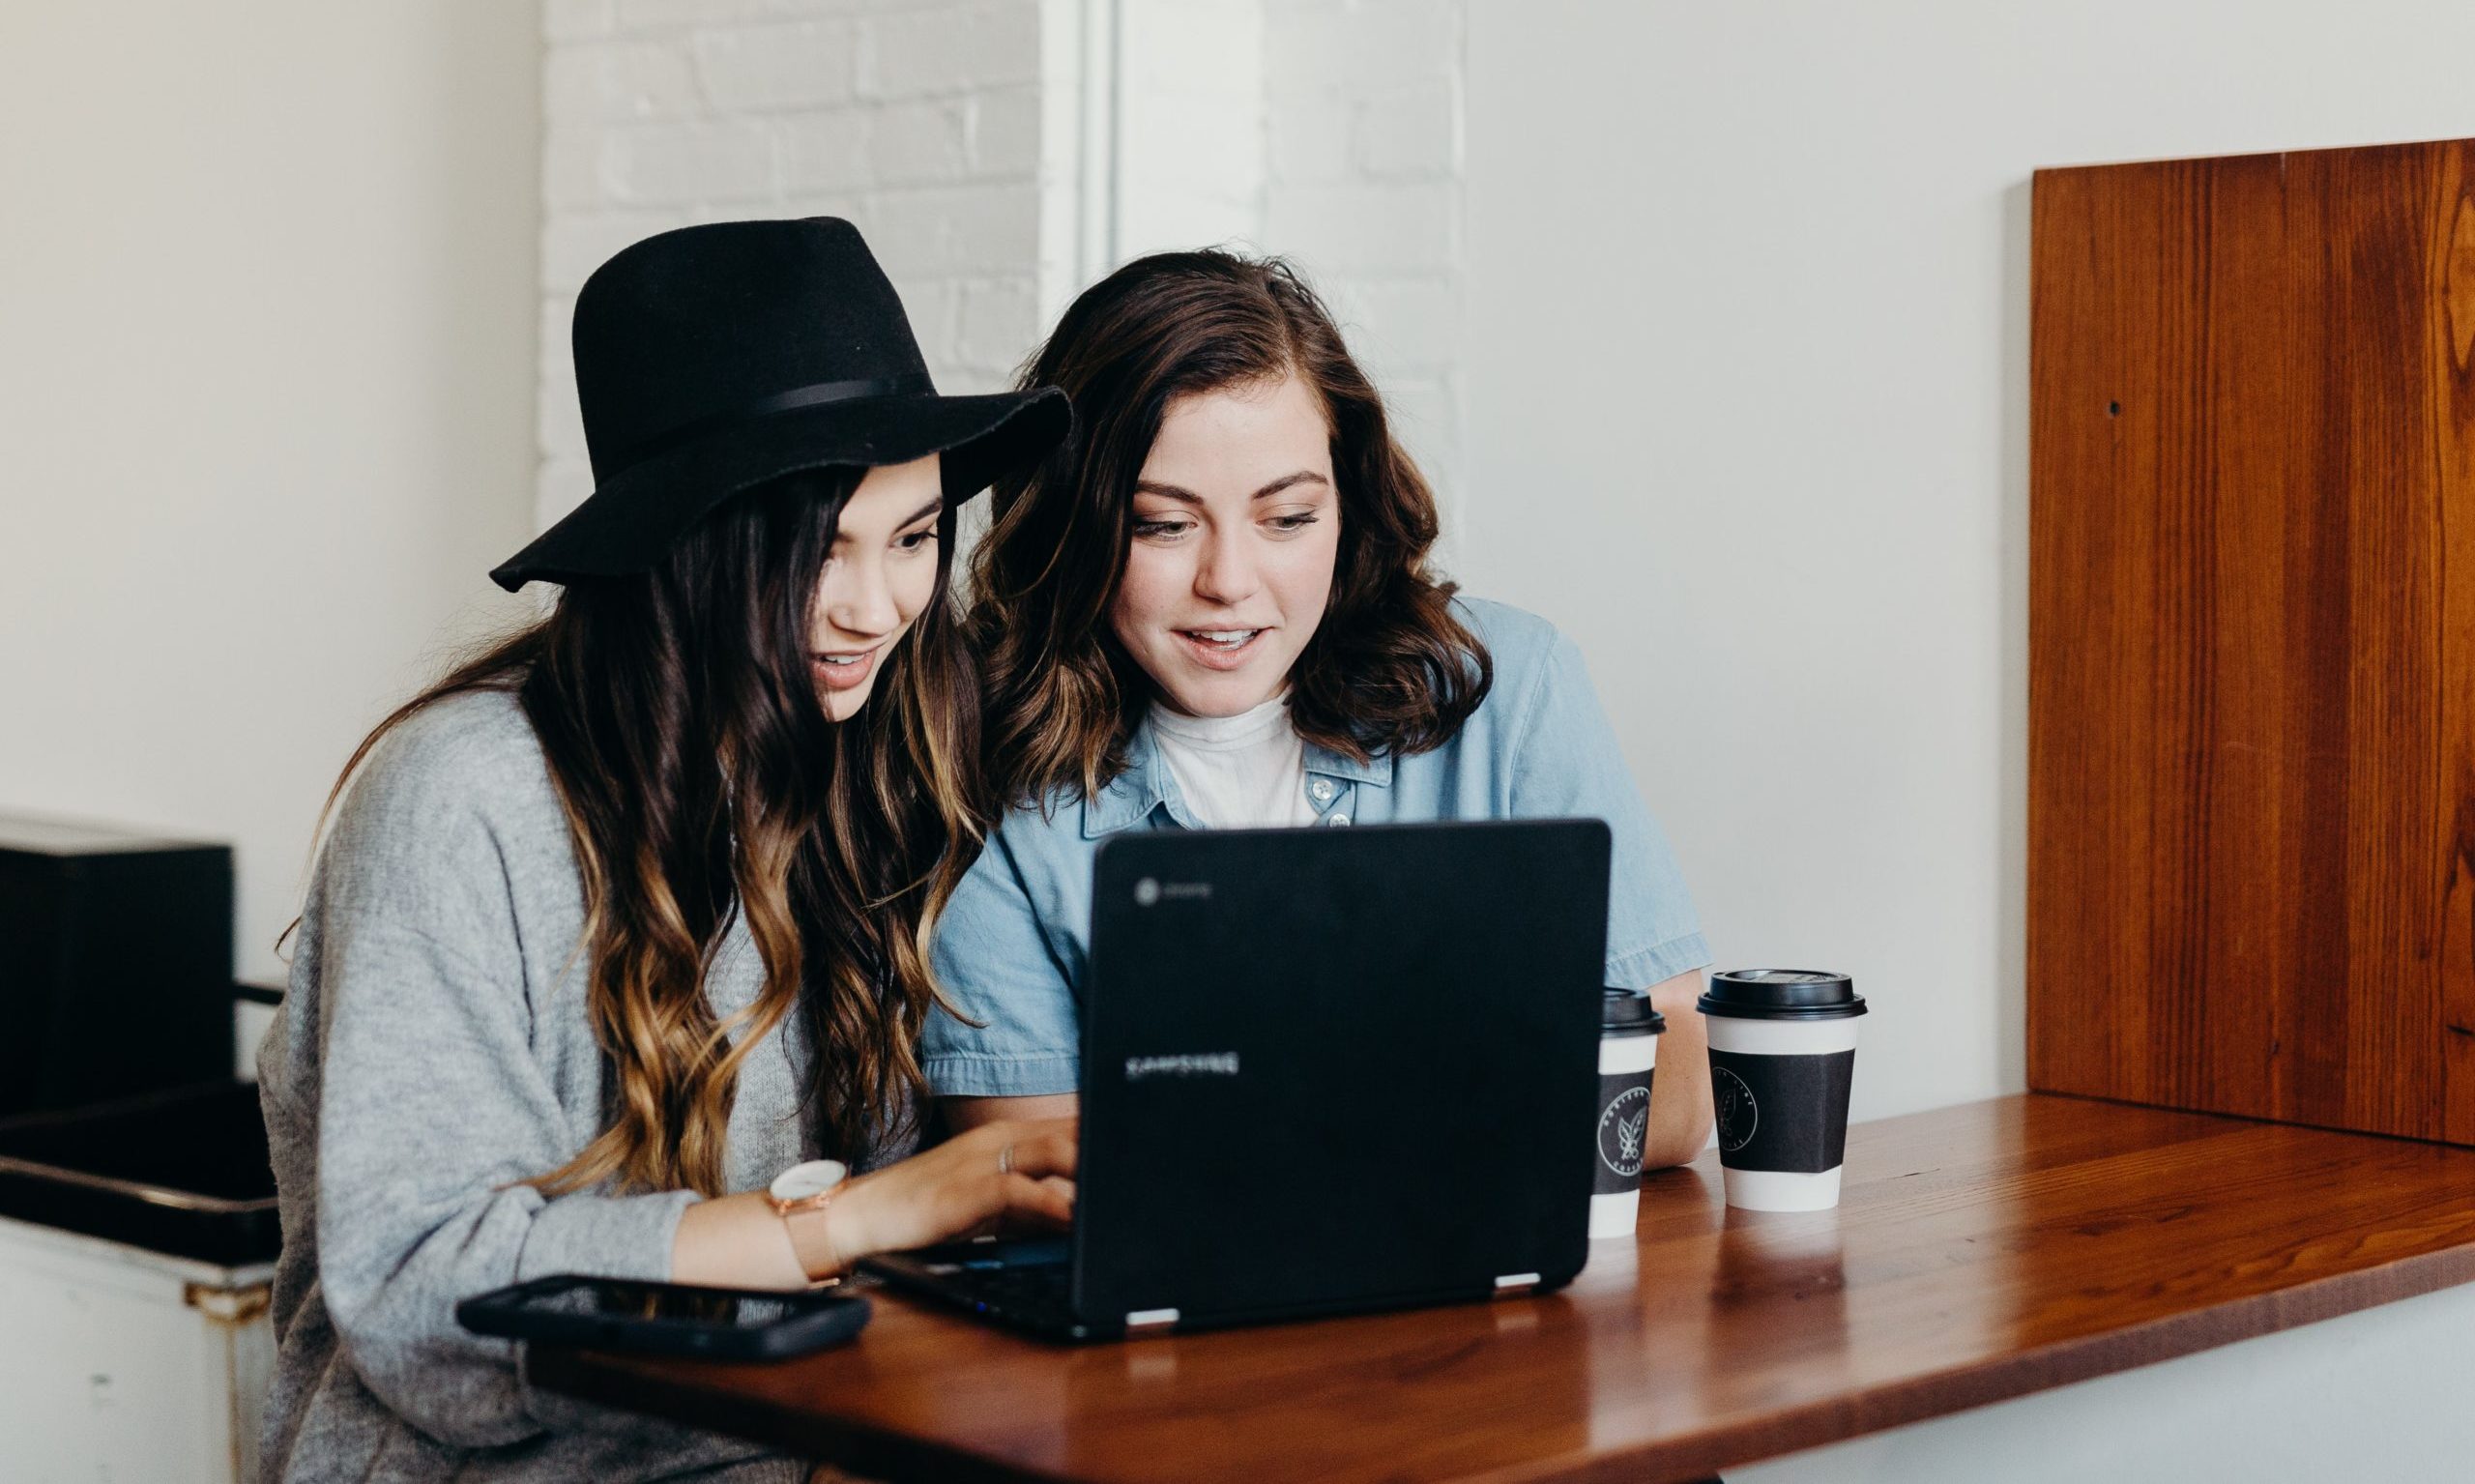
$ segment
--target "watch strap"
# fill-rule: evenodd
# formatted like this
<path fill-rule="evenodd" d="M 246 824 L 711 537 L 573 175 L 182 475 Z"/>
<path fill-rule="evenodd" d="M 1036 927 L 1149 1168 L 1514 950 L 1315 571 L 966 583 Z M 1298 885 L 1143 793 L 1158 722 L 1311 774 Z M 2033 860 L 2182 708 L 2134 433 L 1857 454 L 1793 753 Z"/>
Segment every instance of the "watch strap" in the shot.
<path fill-rule="evenodd" d="M 798 1208 L 783 1213 L 782 1217 L 796 1258 L 804 1273 L 813 1281 L 834 1276 L 839 1265 L 829 1238 L 829 1215 L 833 1202 L 830 1199 L 803 1204 Z"/>

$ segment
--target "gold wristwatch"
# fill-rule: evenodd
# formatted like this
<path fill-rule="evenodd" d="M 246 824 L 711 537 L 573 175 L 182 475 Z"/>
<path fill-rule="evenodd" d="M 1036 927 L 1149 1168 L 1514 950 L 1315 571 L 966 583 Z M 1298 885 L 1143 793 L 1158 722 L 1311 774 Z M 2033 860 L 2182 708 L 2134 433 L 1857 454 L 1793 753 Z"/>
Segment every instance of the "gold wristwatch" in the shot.
<path fill-rule="evenodd" d="M 841 1160 L 822 1159 L 798 1164 L 777 1175 L 768 1187 L 768 1197 L 774 1210 L 785 1222 L 797 1261 L 811 1281 L 834 1277 L 835 1259 L 826 1238 L 826 1210 L 844 1187 L 850 1170 Z"/>

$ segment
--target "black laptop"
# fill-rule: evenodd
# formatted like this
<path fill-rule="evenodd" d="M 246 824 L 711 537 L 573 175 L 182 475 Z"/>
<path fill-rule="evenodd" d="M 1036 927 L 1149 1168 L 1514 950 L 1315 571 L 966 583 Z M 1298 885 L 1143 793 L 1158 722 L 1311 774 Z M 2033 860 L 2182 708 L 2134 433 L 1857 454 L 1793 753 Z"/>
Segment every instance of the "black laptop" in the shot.
<path fill-rule="evenodd" d="M 870 1261 L 879 1277 L 1055 1339 L 1092 1340 L 1545 1291 L 1568 1283 L 1586 1263 L 1610 836 L 1597 820 L 1122 833 L 1099 849 L 1085 1004 L 1077 1219 L 1070 1237 L 956 1244 Z"/>

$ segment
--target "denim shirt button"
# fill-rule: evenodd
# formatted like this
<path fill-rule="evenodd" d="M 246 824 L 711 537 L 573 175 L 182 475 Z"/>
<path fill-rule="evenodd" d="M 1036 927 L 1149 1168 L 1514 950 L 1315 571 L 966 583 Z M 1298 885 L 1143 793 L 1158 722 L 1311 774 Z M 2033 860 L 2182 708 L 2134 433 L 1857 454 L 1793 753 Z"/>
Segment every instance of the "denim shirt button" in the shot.
<path fill-rule="evenodd" d="M 1319 802 L 1327 800 L 1333 796 L 1333 786 L 1329 780 L 1318 778 L 1311 784 L 1309 792 L 1314 800 Z"/>
<path fill-rule="evenodd" d="M 1327 816 L 1325 822 L 1327 826 L 1338 827 L 1350 826 L 1351 822 L 1349 815 L 1345 813 L 1334 813 Z"/>

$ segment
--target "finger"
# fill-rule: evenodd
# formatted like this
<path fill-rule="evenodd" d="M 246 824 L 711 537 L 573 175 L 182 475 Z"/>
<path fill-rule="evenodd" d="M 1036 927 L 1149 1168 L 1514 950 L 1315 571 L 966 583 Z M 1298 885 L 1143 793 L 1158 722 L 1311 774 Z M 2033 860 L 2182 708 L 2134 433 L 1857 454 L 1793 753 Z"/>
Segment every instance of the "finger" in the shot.
<path fill-rule="evenodd" d="M 1006 1235 L 1044 1234 L 1070 1229 L 1071 1221 L 1057 1218 L 1050 1209 L 1019 1210 L 1010 1208 L 994 1223 Z M 1063 1177 L 1052 1176 L 1041 1178 L 1038 1183 L 1063 1198 L 1069 1212 L 1076 1194 L 1075 1182 Z M 1000 1199 L 1006 1199 L 1006 1193 L 1001 1188 Z"/>
<path fill-rule="evenodd" d="M 1005 1165 L 1013 1173 L 1036 1178 L 1052 1176 L 1072 1176 L 1076 1169 L 1077 1145 L 1072 1136 L 1055 1125 L 1064 1120 L 1053 1120 L 1040 1126 L 1044 1131 L 1018 1135 L 1011 1144 L 1011 1155 Z"/>
<path fill-rule="evenodd" d="M 1066 1214 L 1065 1219 L 1069 1220 L 1078 1195 L 1078 1188 L 1075 1180 L 1062 1176 L 1049 1176 L 1037 1181 L 1048 1194 L 1051 1200 L 1062 1205 L 1048 1208 L 1052 1210 L 1062 1208 Z"/>
<path fill-rule="evenodd" d="M 1009 1213 L 1036 1218 L 1057 1226 L 1071 1225 L 1074 1202 L 1072 1182 L 1056 1177 L 1036 1179 L 1017 1174 L 1005 1178 L 1004 1195 Z"/>

